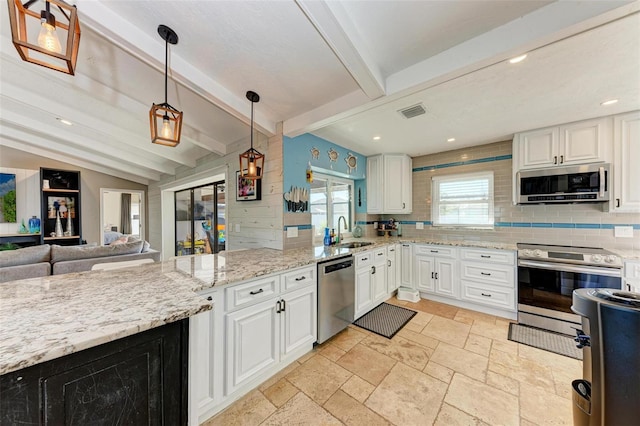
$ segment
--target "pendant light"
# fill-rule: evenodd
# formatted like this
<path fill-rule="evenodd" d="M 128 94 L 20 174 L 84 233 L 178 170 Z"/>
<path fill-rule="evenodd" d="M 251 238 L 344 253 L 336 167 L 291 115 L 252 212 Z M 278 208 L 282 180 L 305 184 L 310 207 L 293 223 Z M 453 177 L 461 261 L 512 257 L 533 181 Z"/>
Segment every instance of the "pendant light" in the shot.
<path fill-rule="evenodd" d="M 152 143 L 173 147 L 177 146 L 180 142 L 183 113 L 179 111 L 167 103 L 168 56 L 168 44 L 177 44 L 178 40 L 177 34 L 170 28 L 164 25 L 159 25 L 158 30 L 159 35 L 165 40 L 165 99 L 164 103 L 158 104 L 153 104 L 149 114 L 150 116 L 150 126 Z"/>
<path fill-rule="evenodd" d="M 260 98 L 258 94 L 252 91 L 247 91 L 246 95 L 247 99 L 251 101 L 251 137 L 250 135 L 251 145 L 250 149 L 239 155 L 240 165 L 240 176 L 246 179 L 261 179 L 262 177 L 264 167 L 264 160 L 265 156 L 253 148 L 254 120 L 254 103 L 259 102 Z"/>
<path fill-rule="evenodd" d="M 76 66 L 81 31 L 76 6 L 68 4 L 61 0 L 30 0 L 23 4 L 21 0 L 8 0 L 10 26 L 12 35 L 12 41 L 22 59 L 26 61 L 68 74 L 74 75 Z M 36 3 L 44 3 L 44 9 L 37 13 L 29 8 Z M 58 8 L 58 18 L 51 12 L 51 4 Z"/>

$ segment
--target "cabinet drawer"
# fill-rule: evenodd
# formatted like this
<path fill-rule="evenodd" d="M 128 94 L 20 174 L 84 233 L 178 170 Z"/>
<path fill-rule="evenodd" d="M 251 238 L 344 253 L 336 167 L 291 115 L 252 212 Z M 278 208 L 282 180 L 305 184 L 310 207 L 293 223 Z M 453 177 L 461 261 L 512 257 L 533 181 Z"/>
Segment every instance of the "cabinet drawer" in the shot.
<path fill-rule="evenodd" d="M 373 263 L 374 253 L 373 251 L 366 251 L 355 255 L 356 263 L 356 268 L 358 268 L 364 266 L 370 265 Z"/>
<path fill-rule="evenodd" d="M 467 260 L 514 265 L 515 263 L 515 252 L 506 250 L 475 249 L 465 249 L 467 248 L 461 250 L 460 260 Z"/>
<path fill-rule="evenodd" d="M 456 248 L 448 246 L 434 246 L 418 245 L 414 245 L 414 255 L 427 255 L 437 257 L 456 257 Z"/>
<path fill-rule="evenodd" d="M 316 276 L 315 278 L 316 271 L 316 267 L 304 267 L 282 275 L 282 280 L 283 292 L 311 285 L 316 283 Z"/>
<path fill-rule="evenodd" d="M 387 255 L 387 251 L 386 247 L 384 248 L 373 251 L 373 263 L 375 264 L 386 263 Z"/>
<path fill-rule="evenodd" d="M 254 280 L 241 284 L 227 288 L 225 293 L 226 299 L 226 305 L 227 311 L 229 311 L 261 301 L 278 295 L 280 291 L 280 276 L 271 277 Z"/>
<path fill-rule="evenodd" d="M 461 275 L 463 279 L 479 280 L 479 281 L 498 285 L 504 287 L 515 288 L 515 272 L 514 267 L 490 264 L 484 264 L 472 262 L 461 262 Z"/>
<path fill-rule="evenodd" d="M 463 280 L 461 280 L 461 285 L 462 289 L 461 294 L 461 298 L 468 301 L 498 308 L 507 309 L 511 311 L 515 311 L 515 294 L 514 290 L 496 286 Z"/>

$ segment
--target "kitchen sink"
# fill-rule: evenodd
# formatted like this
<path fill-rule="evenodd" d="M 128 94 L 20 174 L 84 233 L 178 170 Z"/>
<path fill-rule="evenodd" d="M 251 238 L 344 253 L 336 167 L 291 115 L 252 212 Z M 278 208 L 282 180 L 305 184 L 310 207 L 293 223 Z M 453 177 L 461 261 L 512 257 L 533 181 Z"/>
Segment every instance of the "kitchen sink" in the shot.
<path fill-rule="evenodd" d="M 371 245 L 374 244 L 371 242 L 348 242 L 350 243 L 345 243 L 337 244 L 336 247 L 343 248 L 347 248 L 351 249 L 354 248 L 358 248 Z"/>

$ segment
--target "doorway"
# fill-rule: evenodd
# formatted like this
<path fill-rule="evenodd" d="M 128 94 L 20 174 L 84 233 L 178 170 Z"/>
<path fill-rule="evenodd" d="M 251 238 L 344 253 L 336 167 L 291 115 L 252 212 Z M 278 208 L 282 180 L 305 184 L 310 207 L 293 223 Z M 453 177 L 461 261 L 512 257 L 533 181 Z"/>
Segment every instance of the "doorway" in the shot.
<path fill-rule="evenodd" d="M 181 190 L 175 192 L 175 255 L 179 256 L 195 254 L 214 254 L 224 250 L 226 243 L 225 214 L 226 201 L 224 180 L 217 182 Z"/>
<path fill-rule="evenodd" d="M 107 245 L 119 238 L 126 236 L 133 236 L 142 240 L 145 240 L 145 192 L 136 190 L 100 188 L 100 200 L 101 245 Z"/>

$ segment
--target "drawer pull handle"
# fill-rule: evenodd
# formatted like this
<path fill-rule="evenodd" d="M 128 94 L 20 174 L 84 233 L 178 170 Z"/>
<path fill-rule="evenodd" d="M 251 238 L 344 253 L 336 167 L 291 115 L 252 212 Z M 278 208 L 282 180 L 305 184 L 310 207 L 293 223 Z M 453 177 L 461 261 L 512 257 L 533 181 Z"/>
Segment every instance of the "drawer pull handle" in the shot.
<path fill-rule="evenodd" d="M 262 293 L 264 291 L 261 287 L 259 290 L 255 291 L 250 291 L 249 295 L 256 295 Z"/>
<path fill-rule="evenodd" d="M 277 301 L 276 304 L 276 313 L 278 314 L 282 311 L 281 306 L 281 301 Z"/>
<path fill-rule="evenodd" d="M 384 253 L 379 253 L 376 255 L 380 256 L 384 255 Z"/>
<path fill-rule="evenodd" d="M 490 294 L 481 293 L 482 296 L 487 297 L 492 297 L 492 295 Z"/>
<path fill-rule="evenodd" d="M 409 244 L 402 244 L 403 247 L 409 247 Z"/>
<path fill-rule="evenodd" d="M 481 275 L 488 276 L 489 276 L 492 274 L 490 273 L 481 272 Z"/>
<path fill-rule="evenodd" d="M 558 164 L 557 160 L 558 160 L 557 156 L 554 156 L 554 164 Z"/>
<path fill-rule="evenodd" d="M 564 162 L 564 155 L 561 155 L 560 158 L 560 164 L 563 164 Z"/>
<path fill-rule="evenodd" d="M 388 260 L 387 264 L 389 268 L 390 266 L 391 268 L 391 260 Z"/>
<path fill-rule="evenodd" d="M 376 268 L 377 267 L 373 266 L 371 268 L 371 273 L 372 275 L 376 273 Z"/>
<path fill-rule="evenodd" d="M 491 256 L 489 255 L 482 255 L 479 257 L 484 258 L 491 258 Z"/>
<path fill-rule="evenodd" d="M 281 312 L 285 312 L 286 310 L 286 302 L 283 298 L 283 300 L 281 300 L 282 306 Z"/>
<path fill-rule="evenodd" d="M 303 275 L 303 276 L 296 278 L 295 277 L 295 281 L 301 281 L 307 278 L 306 277 L 306 276 Z"/>
<path fill-rule="evenodd" d="M 430 250 L 431 253 L 437 253 L 440 251 L 436 250 Z"/>
<path fill-rule="evenodd" d="M 434 279 L 435 277 L 434 276 L 434 272 L 431 273 L 431 278 Z"/>
<path fill-rule="evenodd" d="M 436 281 L 438 278 L 438 274 L 436 271 L 435 276 Z"/>
<path fill-rule="evenodd" d="M 211 301 L 212 301 L 212 296 L 208 296 L 206 300 Z"/>
<path fill-rule="evenodd" d="M 361 261 L 365 261 L 368 260 L 368 257 L 365 257 L 361 258 Z"/>

